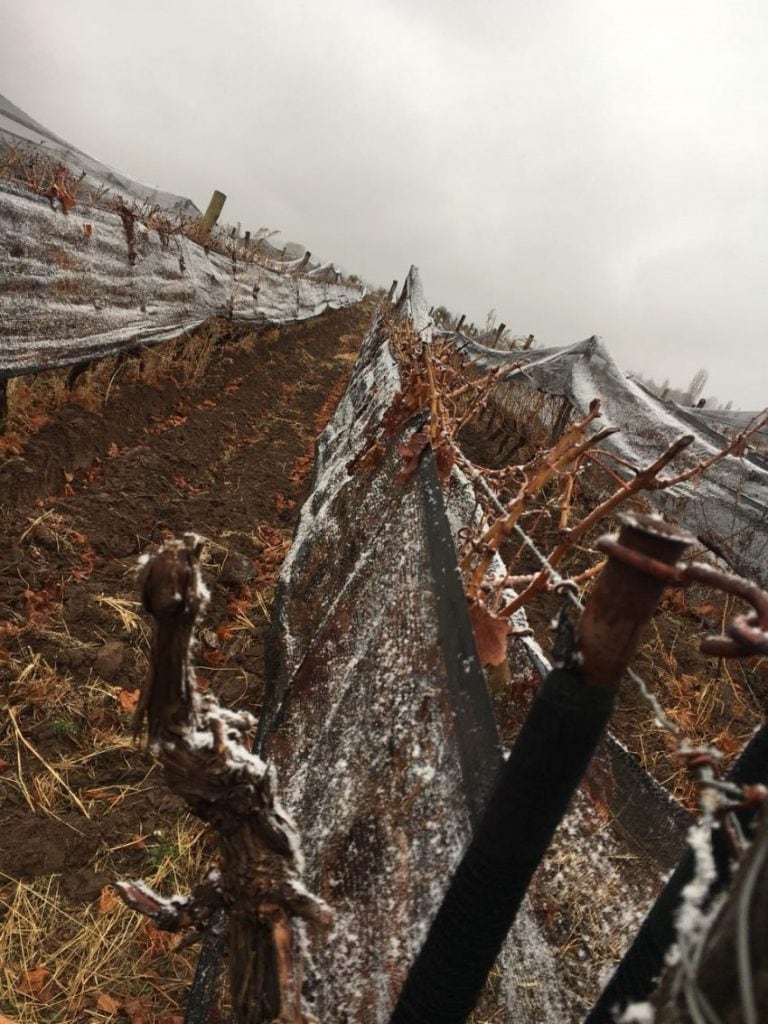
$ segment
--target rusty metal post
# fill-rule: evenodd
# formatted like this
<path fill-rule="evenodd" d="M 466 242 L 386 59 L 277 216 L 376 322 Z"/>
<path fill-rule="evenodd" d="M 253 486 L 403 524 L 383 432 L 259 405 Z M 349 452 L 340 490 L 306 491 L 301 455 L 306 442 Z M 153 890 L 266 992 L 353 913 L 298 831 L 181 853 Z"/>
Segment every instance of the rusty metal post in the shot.
<path fill-rule="evenodd" d="M 657 577 L 610 557 L 598 579 L 578 624 L 578 647 L 583 660 L 582 675 L 589 686 L 616 687 L 637 646 L 641 632 L 649 620 L 663 592 L 665 583 Z M 618 540 L 620 545 L 638 554 L 672 565 L 680 559 L 688 547 L 695 543 L 695 537 L 653 516 L 628 514 L 622 517 L 622 525 Z"/>
<path fill-rule="evenodd" d="M 561 620 L 560 663 L 545 679 L 506 762 L 497 779 L 486 810 L 461 861 L 401 993 L 390 1024 L 463 1024 L 471 1013 L 520 906 L 532 878 L 602 736 L 613 707 L 620 681 L 665 585 L 609 554 L 609 563 L 591 594 L 574 636 Z M 694 538 L 649 516 L 625 517 L 619 545 L 659 561 L 674 564 Z"/>
<path fill-rule="evenodd" d="M 217 222 L 226 201 L 226 195 L 216 189 L 213 193 L 207 209 L 200 222 L 200 228 L 201 232 L 204 236 L 208 236 Z"/>

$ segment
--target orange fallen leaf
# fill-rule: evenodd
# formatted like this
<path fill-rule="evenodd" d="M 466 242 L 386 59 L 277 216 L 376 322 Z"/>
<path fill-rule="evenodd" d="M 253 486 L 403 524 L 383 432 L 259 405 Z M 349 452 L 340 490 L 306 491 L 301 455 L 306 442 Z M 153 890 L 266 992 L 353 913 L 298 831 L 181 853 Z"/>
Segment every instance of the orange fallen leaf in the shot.
<path fill-rule="evenodd" d="M 0 1024 L 17 1024 L 17 1022 L 8 1017 L 1 1012 L 0 1013 Z"/>
<path fill-rule="evenodd" d="M 104 914 L 114 911 L 117 907 L 121 905 L 121 901 L 110 886 L 105 886 L 101 889 L 98 901 L 98 909 L 99 913 Z"/>
<path fill-rule="evenodd" d="M 106 1013 L 113 1014 L 117 1013 L 120 1008 L 120 1003 L 113 997 L 105 993 L 101 993 L 98 997 L 96 1002 L 97 1008 Z"/>
<path fill-rule="evenodd" d="M 125 690 L 123 689 L 119 691 L 118 698 L 121 708 L 127 712 L 134 712 L 137 708 L 139 700 L 140 691 L 138 689 L 132 690 Z"/>
<path fill-rule="evenodd" d="M 280 513 L 291 510 L 295 506 L 295 502 L 291 499 L 287 498 L 281 491 L 277 491 L 274 496 L 274 500 L 276 511 Z"/>
<path fill-rule="evenodd" d="M 131 1024 L 149 1024 L 149 1002 L 146 996 L 142 997 L 127 997 L 123 1004 L 123 1011 L 128 1017 Z"/>
<path fill-rule="evenodd" d="M 146 946 L 150 952 L 167 952 L 171 950 L 176 943 L 177 936 L 172 933 L 158 929 L 151 920 L 147 920 L 144 926 Z"/>
<path fill-rule="evenodd" d="M 56 995 L 56 989 L 50 979 L 51 972 L 43 964 L 38 966 L 24 973 L 16 987 L 19 993 L 29 996 L 39 1002 L 48 1002 Z"/>

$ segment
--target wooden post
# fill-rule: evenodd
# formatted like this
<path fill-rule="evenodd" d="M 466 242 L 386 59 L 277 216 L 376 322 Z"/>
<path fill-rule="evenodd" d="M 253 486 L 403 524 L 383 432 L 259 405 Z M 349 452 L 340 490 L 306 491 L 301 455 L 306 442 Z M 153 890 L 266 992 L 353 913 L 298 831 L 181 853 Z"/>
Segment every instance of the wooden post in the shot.
<path fill-rule="evenodd" d="M 533 343 L 534 339 L 534 335 L 530 334 L 526 339 L 523 345 L 523 350 L 529 350 Z"/>
<path fill-rule="evenodd" d="M 462 314 L 457 324 L 456 329 L 457 332 L 460 332 L 464 323 L 465 319 L 465 314 Z"/>
<path fill-rule="evenodd" d="M 297 272 L 301 272 L 305 270 L 310 260 L 311 256 L 311 251 L 307 250 L 302 259 L 301 262 L 297 268 Z"/>
<path fill-rule="evenodd" d="M 398 282 L 396 278 L 392 283 L 390 287 L 389 292 L 387 297 L 389 302 L 393 302 L 394 298 L 397 288 Z"/>
<path fill-rule="evenodd" d="M 246 230 L 244 238 L 244 244 L 246 249 L 250 249 L 251 234 L 250 230 Z"/>
<path fill-rule="evenodd" d="M 503 333 L 506 328 L 506 323 L 501 323 L 496 330 L 494 339 L 495 343 L 498 343 Z"/>
<path fill-rule="evenodd" d="M 201 233 L 205 236 L 209 236 L 219 217 L 226 201 L 226 195 L 216 189 L 213 193 L 207 209 L 200 223 Z"/>

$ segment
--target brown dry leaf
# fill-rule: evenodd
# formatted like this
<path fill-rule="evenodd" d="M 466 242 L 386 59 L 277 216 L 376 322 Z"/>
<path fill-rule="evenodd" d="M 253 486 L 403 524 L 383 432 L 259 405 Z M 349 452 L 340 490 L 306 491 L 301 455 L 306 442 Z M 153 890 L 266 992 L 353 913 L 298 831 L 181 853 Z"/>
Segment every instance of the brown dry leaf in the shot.
<path fill-rule="evenodd" d="M 435 450 L 434 454 L 435 462 L 439 480 L 444 483 L 448 480 L 455 461 L 455 454 L 454 450 L 446 445 L 441 445 Z"/>
<path fill-rule="evenodd" d="M 348 463 L 347 470 L 351 475 L 361 472 L 373 471 L 379 467 L 383 461 L 386 454 L 386 450 L 380 442 L 375 441 L 359 455 Z"/>
<path fill-rule="evenodd" d="M 124 711 L 133 713 L 137 708 L 140 694 L 139 689 L 131 690 L 125 690 L 123 689 L 119 691 L 118 698 L 121 707 Z"/>
<path fill-rule="evenodd" d="M 477 602 L 472 602 L 469 607 L 469 612 L 475 638 L 478 656 L 481 664 L 495 666 L 502 664 L 506 657 L 509 623 L 507 619 L 503 619 L 489 611 L 485 606 Z"/>
<path fill-rule="evenodd" d="M 121 905 L 121 901 L 114 891 L 110 886 L 104 886 L 101 890 L 98 900 L 98 909 L 99 913 L 104 914 L 112 912 Z"/>
<path fill-rule="evenodd" d="M 690 608 L 691 612 L 703 620 L 706 625 L 716 625 L 720 617 L 720 613 L 714 604 L 710 603 L 703 603 Z"/>
<path fill-rule="evenodd" d="M 687 603 L 685 594 L 682 590 L 668 589 L 664 596 L 664 604 L 667 610 L 674 614 L 685 614 L 687 610 Z"/>
<path fill-rule="evenodd" d="M 43 965 L 39 965 L 31 970 L 24 973 L 16 987 L 19 993 L 29 996 L 39 1002 L 48 1003 L 56 994 L 56 987 L 50 980 L 51 971 Z"/>
<path fill-rule="evenodd" d="M 279 513 L 293 509 L 296 503 L 291 499 L 287 498 L 281 491 L 277 491 L 274 496 L 274 500 L 276 511 Z"/>
<path fill-rule="evenodd" d="M 148 997 L 130 997 L 126 998 L 123 1004 L 123 1011 L 128 1017 L 130 1024 L 149 1024 L 150 1019 L 149 1012 Z"/>
<path fill-rule="evenodd" d="M 423 431 L 418 431 L 399 446 L 398 451 L 405 463 L 396 477 L 397 484 L 403 485 L 413 474 L 417 468 L 422 451 L 431 442 L 428 434 Z"/>
<path fill-rule="evenodd" d="M 98 1009 L 105 1013 L 114 1014 L 120 1010 L 121 1003 L 113 997 L 105 993 L 103 993 L 98 996 L 96 1003 Z"/>
<path fill-rule="evenodd" d="M 144 927 L 147 948 L 152 952 L 169 952 L 176 944 L 177 936 L 170 932 L 158 929 L 151 920 L 146 920 Z"/>
<path fill-rule="evenodd" d="M 182 1015 L 174 1013 L 164 1014 L 159 1020 L 158 1024 L 183 1024 L 184 1019 Z"/>

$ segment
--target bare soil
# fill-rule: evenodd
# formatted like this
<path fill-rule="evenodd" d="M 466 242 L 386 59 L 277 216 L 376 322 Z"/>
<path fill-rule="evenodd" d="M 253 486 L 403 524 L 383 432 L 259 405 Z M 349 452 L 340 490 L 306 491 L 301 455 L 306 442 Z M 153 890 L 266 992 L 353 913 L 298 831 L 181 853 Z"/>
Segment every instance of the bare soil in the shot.
<path fill-rule="evenodd" d="M 16 880 L 34 886 L 42 878 L 56 875 L 57 890 L 76 918 L 84 901 L 105 901 L 105 885 L 119 877 L 139 877 L 180 852 L 180 810 L 164 789 L 151 756 L 131 737 L 131 715 L 147 670 L 148 624 L 137 602 L 137 557 L 168 537 L 192 530 L 208 539 L 202 562 L 212 599 L 198 656 L 200 685 L 213 688 L 224 701 L 259 712 L 263 686 L 263 644 L 276 575 L 290 540 L 312 465 L 314 442 L 343 390 L 374 308 L 370 302 L 281 328 L 223 332 L 207 372 L 195 386 L 184 386 L 173 372 L 156 382 L 113 387 L 95 410 L 67 404 L 17 453 L 0 460 L 0 693 L 11 712 L 0 734 L 0 887 L 7 913 Z M 35 962 L 8 964 L 6 981 L 20 993 L 29 1020 L 100 1019 L 96 994 L 62 1011 L 64 977 L 54 987 L 33 982 Z M 1 1010 L 18 1014 L 16 998 Z"/>

